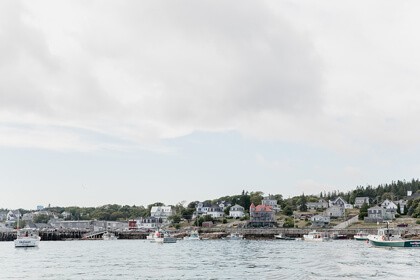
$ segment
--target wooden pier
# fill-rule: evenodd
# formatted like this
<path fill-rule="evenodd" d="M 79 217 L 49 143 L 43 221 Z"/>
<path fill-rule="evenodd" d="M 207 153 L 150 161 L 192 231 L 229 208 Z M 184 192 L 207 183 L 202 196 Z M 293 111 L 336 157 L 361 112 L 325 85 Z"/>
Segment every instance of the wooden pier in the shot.
<path fill-rule="evenodd" d="M 224 237 L 231 233 L 237 233 L 241 234 L 248 239 L 273 239 L 274 235 L 281 234 L 292 237 L 300 237 L 315 229 L 319 231 L 325 231 L 331 233 L 329 234 L 335 233 L 346 236 L 351 239 L 357 232 L 362 231 L 372 234 L 377 234 L 377 228 L 338 229 L 310 228 L 219 228 L 215 227 L 213 228 L 200 228 L 199 233 L 213 239 Z M 40 230 L 39 233 L 42 241 L 78 240 L 87 239 L 101 239 L 104 231 L 98 232 L 91 232 L 87 230 L 72 230 L 68 229 L 54 230 L 49 229 L 47 230 Z M 148 232 L 131 230 L 129 231 L 109 231 L 115 234 L 120 239 L 145 239 L 149 234 Z M 13 241 L 16 237 L 16 231 L 7 231 L 3 232 L 0 232 L 0 241 Z M 420 236 L 420 227 L 413 228 L 400 228 L 404 233 L 408 235 Z M 181 230 L 173 232 L 174 235 L 185 235 L 185 231 Z"/>

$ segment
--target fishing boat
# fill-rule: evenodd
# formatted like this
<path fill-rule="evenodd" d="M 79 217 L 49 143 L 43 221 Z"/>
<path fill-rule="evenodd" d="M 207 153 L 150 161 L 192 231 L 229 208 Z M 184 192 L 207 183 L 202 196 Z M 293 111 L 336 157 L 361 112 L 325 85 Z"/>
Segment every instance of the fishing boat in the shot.
<path fill-rule="evenodd" d="M 159 232 L 158 230 L 158 232 L 155 238 L 154 237 L 154 242 L 159 243 L 176 243 L 177 241 L 177 239 L 169 235 L 169 233 L 165 232 Z"/>
<path fill-rule="evenodd" d="M 331 236 L 332 239 L 335 240 L 348 239 L 347 235 L 345 234 L 341 234 L 338 232 L 333 232 Z"/>
<path fill-rule="evenodd" d="M 14 240 L 15 247 L 36 247 L 38 246 L 41 239 L 38 233 L 35 229 L 28 228 L 24 228 L 17 231 L 17 239 Z"/>
<path fill-rule="evenodd" d="M 378 229 L 378 234 L 376 235 L 369 235 L 369 243 L 374 246 L 379 247 L 397 247 L 416 248 L 420 248 L 420 240 L 410 240 L 401 238 L 401 236 L 397 230 L 391 229 L 387 227 L 385 228 Z"/>
<path fill-rule="evenodd" d="M 194 230 L 190 232 L 189 235 L 184 237 L 183 240 L 190 241 L 194 241 L 199 240 L 201 239 L 197 230 Z"/>
<path fill-rule="evenodd" d="M 276 239 L 283 240 L 296 240 L 296 238 L 283 235 L 281 232 L 280 234 L 276 235 L 274 235 L 275 240 Z"/>
<path fill-rule="evenodd" d="M 106 232 L 102 235 L 102 239 L 105 240 L 117 240 L 117 238 L 114 233 Z"/>
<path fill-rule="evenodd" d="M 228 237 L 227 235 L 225 239 L 230 240 L 240 240 L 244 239 L 243 235 L 242 235 L 238 233 L 232 233 L 228 235 Z"/>
<path fill-rule="evenodd" d="M 160 231 L 158 230 L 155 231 L 150 233 L 146 238 L 148 240 L 153 243 L 157 240 L 155 239 L 160 236 Z"/>
<path fill-rule="evenodd" d="M 331 240 L 328 234 L 329 233 L 323 232 L 318 232 L 315 230 L 310 232 L 306 235 L 303 235 L 303 240 L 306 241 L 310 241 L 323 242 Z"/>
<path fill-rule="evenodd" d="M 369 234 L 363 231 L 359 231 L 358 233 L 354 235 L 354 239 L 358 241 L 364 241 L 368 240 L 368 236 Z"/>

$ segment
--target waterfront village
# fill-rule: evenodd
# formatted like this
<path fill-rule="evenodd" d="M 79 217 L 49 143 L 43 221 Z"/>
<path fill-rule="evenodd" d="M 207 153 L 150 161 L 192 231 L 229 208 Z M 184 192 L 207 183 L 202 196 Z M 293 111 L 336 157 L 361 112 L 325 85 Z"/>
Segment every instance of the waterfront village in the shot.
<path fill-rule="evenodd" d="M 368 231 L 377 229 L 378 225 L 387 222 L 395 227 L 403 228 L 406 234 L 418 235 L 420 228 L 420 182 L 414 179 L 410 182 L 400 181 L 376 187 L 359 187 L 346 193 L 335 191 L 326 193 L 322 192 L 318 195 L 302 195 L 286 199 L 279 194 L 266 194 L 260 191 L 250 192 L 244 191 L 239 195 L 227 196 L 212 200 L 196 201 L 174 205 L 166 205 L 160 202 L 152 204 L 147 207 L 137 206 L 106 205 L 99 207 L 47 207 L 39 206 L 34 211 L 21 209 L 14 210 L 0 209 L 0 235 L 2 240 L 13 240 L 9 233 L 13 232 L 18 226 L 34 228 L 43 233 L 43 239 L 56 240 L 67 238 L 82 238 L 88 234 L 95 238 L 95 233 L 112 232 L 122 238 L 145 238 L 148 233 L 158 229 L 164 229 L 180 236 L 187 234 L 188 230 L 197 229 L 209 238 L 220 238 L 230 233 L 239 231 L 249 238 L 270 238 L 279 233 L 300 236 L 312 229 L 320 229 L 348 234 L 354 234 L 361 229 Z"/>

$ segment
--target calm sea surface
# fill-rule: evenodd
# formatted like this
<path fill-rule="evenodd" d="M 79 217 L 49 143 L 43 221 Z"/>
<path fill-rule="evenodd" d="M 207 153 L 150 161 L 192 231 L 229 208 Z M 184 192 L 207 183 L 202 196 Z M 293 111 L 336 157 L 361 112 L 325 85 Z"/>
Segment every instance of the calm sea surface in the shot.
<path fill-rule="evenodd" d="M 364 242 L 349 240 L 314 243 L 299 241 L 283 241 L 279 240 L 261 241 L 251 241 L 245 240 L 237 241 L 217 240 L 195 241 L 179 241 L 175 244 L 156 244 L 143 240 L 118 240 L 116 241 L 41 241 L 39 248 L 14 248 L 13 242 L 0 242 L 0 279 L 202 279 L 368 279 L 420 279 L 420 249 L 391 249 L 373 248 Z"/>

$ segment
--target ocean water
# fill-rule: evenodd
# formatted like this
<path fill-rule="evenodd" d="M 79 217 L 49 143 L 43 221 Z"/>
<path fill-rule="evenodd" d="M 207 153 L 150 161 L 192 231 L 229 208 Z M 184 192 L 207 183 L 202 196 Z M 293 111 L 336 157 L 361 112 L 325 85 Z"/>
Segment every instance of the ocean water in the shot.
<path fill-rule="evenodd" d="M 375 248 L 362 241 L 342 240 L 315 243 L 300 241 L 266 240 L 262 241 L 248 240 L 225 240 L 179 241 L 174 244 L 161 244 L 151 243 L 145 240 L 118 240 L 114 241 L 41 241 L 38 248 L 14 248 L 13 242 L 0 242 L 0 279 L 168 279 L 369 279 L 420 279 L 420 249 L 391 249 Z"/>

